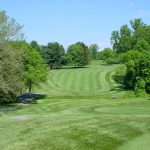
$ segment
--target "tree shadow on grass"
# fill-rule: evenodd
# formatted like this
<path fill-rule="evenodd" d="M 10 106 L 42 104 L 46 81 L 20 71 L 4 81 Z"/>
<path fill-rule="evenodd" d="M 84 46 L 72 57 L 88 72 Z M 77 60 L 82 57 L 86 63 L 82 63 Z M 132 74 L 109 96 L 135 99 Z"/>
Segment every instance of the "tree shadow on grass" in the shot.
<path fill-rule="evenodd" d="M 12 111 L 22 109 L 25 107 L 23 105 L 19 105 L 16 103 L 12 103 L 14 104 L 1 104 L 2 108 L 0 108 L 0 116 L 1 116 L 6 113 Z"/>
<path fill-rule="evenodd" d="M 33 98 L 37 100 L 42 99 L 44 99 L 46 96 L 46 94 L 34 93 L 22 93 L 21 95 L 17 96 L 17 99 L 22 102 L 23 101 L 27 99 Z"/>
<path fill-rule="evenodd" d="M 120 92 L 125 91 L 124 87 L 121 85 L 115 87 L 111 89 L 109 90 L 111 91 L 115 91 Z"/>
<path fill-rule="evenodd" d="M 68 69 L 82 69 L 91 68 L 88 66 L 79 67 L 71 66 L 64 66 L 60 68 L 55 68 L 51 70 L 55 70 Z"/>

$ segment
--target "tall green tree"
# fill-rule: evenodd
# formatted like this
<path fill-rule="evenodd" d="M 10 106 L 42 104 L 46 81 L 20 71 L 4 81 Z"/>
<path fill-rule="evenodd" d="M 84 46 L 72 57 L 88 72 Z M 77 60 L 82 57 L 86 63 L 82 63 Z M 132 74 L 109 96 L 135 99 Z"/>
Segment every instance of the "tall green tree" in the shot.
<path fill-rule="evenodd" d="M 56 42 L 52 42 L 54 43 L 48 43 L 48 45 L 43 47 L 44 54 L 46 61 L 48 65 L 51 69 L 54 68 L 60 68 L 63 62 L 63 61 L 65 54 L 64 47 L 58 43 Z"/>
<path fill-rule="evenodd" d="M 115 54 L 114 50 L 113 52 L 110 48 L 106 48 L 101 52 L 102 54 L 101 59 L 104 60 L 106 60 L 110 58 L 114 58 L 116 54 Z"/>
<path fill-rule="evenodd" d="M 23 39 L 23 33 L 21 32 L 22 26 L 18 24 L 15 20 L 16 19 L 11 18 L 8 16 L 7 16 L 5 11 L 0 11 L 0 46 L 1 46 L 7 42 L 7 41 L 14 40 L 19 40 Z"/>
<path fill-rule="evenodd" d="M 144 26 L 145 26 L 145 25 L 141 18 L 137 18 L 139 19 L 132 20 L 131 19 L 130 24 L 133 30 L 132 32 L 135 32 L 140 28 Z"/>
<path fill-rule="evenodd" d="M 1 83 L 0 90 L 0 102 L 8 102 L 13 101 L 15 100 L 15 96 L 20 92 L 23 87 L 22 79 L 21 78 L 21 74 L 23 70 L 23 56 L 24 52 L 22 49 L 18 49 L 17 47 L 17 43 L 12 41 L 18 40 L 22 40 L 23 39 L 23 35 L 21 31 L 22 27 L 22 26 L 17 23 L 16 23 L 15 19 L 12 19 L 8 16 L 7 16 L 5 11 L 0 11 L 0 85 Z"/>
<path fill-rule="evenodd" d="M 37 50 L 32 48 L 29 44 L 25 43 L 24 42 L 23 47 L 26 49 L 24 57 L 24 67 L 25 65 L 24 70 L 23 77 L 25 84 L 29 91 L 30 94 L 32 90 L 32 89 L 34 85 L 37 85 L 42 82 L 46 81 L 48 72 L 47 66 L 45 62 L 40 54 Z"/>
<path fill-rule="evenodd" d="M 67 56 L 69 60 L 69 62 L 75 65 L 75 67 L 82 67 L 88 65 L 90 62 L 90 54 L 88 48 L 84 43 L 78 42 L 78 43 L 70 45 L 67 50 Z"/>
<path fill-rule="evenodd" d="M 116 59 L 116 55 L 117 56 L 115 51 L 114 51 L 109 48 L 104 48 L 104 50 L 99 52 L 98 51 L 97 58 L 97 59 L 102 60 L 108 63 L 118 63 L 118 59 Z"/>
<path fill-rule="evenodd" d="M 142 52 L 146 51 L 150 51 L 150 45 L 147 41 L 143 39 L 139 39 L 136 43 L 134 47 L 132 48 L 135 50 Z"/>
<path fill-rule="evenodd" d="M 76 45 L 78 45 L 82 47 L 84 52 L 83 51 L 84 59 L 84 66 L 88 65 L 88 63 L 89 65 L 91 60 L 90 53 L 90 52 L 87 45 L 85 43 L 81 42 L 77 42 Z"/>
<path fill-rule="evenodd" d="M 130 23 L 131 28 L 128 27 L 128 25 L 125 25 L 121 26 L 120 30 L 118 31 L 113 31 L 111 37 L 111 42 L 113 46 L 113 50 L 115 50 L 118 54 L 128 52 L 129 50 L 133 50 L 139 39 L 143 39 L 148 38 L 145 40 L 148 41 L 147 39 L 150 39 L 149 34 L 150 29 L 149 28 L 146 24 L 143 23 L 141 19 L 134 19 L 136 20 L 131 20 Z"/>
<path fill-rule="evenodd" d="M 127 68 L 127 71 L 124 80 L 124 84 L 126 88 L 134 91 L 137 96 L 143 95 L 143 93 L 145 93 L 149 91 L 148 89 L 150 82 L 150 52 L 144 51 L 142 52 L 133 50 L 128 52 L 124 54 L 123 55 L 122 60 L 125 64 Z"/>
<path fill-rule="evenodd" d="M 120 29 L 119 31 L 113 31 L 111 39 L 113 45 L 113 49 L 118 53 L 119 59 L 120 62 L 125 64 L 127 69 L 126 74 L 124 80 L 124 84 L 126 88 L 134 91 L 137 96 L 139 96 L 143 95 L 147 92 L 150 92 L 150 87 L 149 89 L 150 81 L 150 25 L 145 25 L 141 19 L 136 19 L 132 21 L 130 21 L 131 28 L 127 28 L 129 27 L 127 25 L 123 25 Z"/>
<path fill-rule="evenodd" d="M 31 41 L 30 46 L 34 49 L 35 49 L 40 52 L 40 45 L 36 42 L 38 41 Z"/>
<path fill-rule="evenodd" d="M 98 49 L 99 51 L 99 46 L 96 44 L 91 44 L 89 47 L 89 51 L 90 51 L 92 58 L 92 59 L 96 60 L 97 59 Z"/>
<path fill-rule="evenodd" d="M 23 87 L 23 82 L 21 78 L 23 71 L 24 67 L 23 62 L 23 57 L 24 51 L 22 48 L 18 48 L 18 43 L 16 42 L 7 42 L 7 45 L 6 42 L 4 46 L 0 48 L 0 84 L 1 82 L 0 91 L 0 101 L 7 102 L 13 101 L 15 100 L 15 96 L 19 94 L 22 91 Z"/>
<path fill-rule="evenodd" d="M 113 45 L 114 50 L 118 53 L 120 53 L 127 52 L 127 51 L 132 49 L 132 40 L 131 42 L 132 38 L 131 31 L 127 25 L 123 25 L 120 29 L 119 33 L 118 31 L 114 31 L 112 34 L 111 41 Z"/>

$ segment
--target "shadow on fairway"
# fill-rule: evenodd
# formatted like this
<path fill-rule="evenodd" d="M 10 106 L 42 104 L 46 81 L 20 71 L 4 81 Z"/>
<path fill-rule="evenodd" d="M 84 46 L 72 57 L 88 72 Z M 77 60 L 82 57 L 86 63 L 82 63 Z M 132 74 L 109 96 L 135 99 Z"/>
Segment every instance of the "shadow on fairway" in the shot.
<path fill-rule="evenodd" d="M 46 96 L 46 94 L 34 93 L 22 93 L 21 95 L 17 96 L 17 100 L 18 98 L 21 102 L 27 99 L 32 98 L 36 99 L 36 100 L 40 99 L 44 99 Z"/>
<path fill-rule="evenodd" d="M 65 67 L 64 65 L 64 67 L 52 69 L 52 70 L 56 70 L 67 69 L 80 69 L 91 68 L 87 66 L 83 67 L 77 67 L 67 66 Z"/>

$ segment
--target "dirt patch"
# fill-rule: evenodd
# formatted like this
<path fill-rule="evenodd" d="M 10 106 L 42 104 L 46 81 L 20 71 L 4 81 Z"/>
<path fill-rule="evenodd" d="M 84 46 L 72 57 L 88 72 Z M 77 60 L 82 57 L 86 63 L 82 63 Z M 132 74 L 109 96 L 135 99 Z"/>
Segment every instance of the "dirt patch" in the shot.
<path fill-rule="evenodd" d="M 25 121 L 29 119 L 26 115 L 17 115 L 15 116 L 11 116 L 11 119 L 19 121 Z"/>

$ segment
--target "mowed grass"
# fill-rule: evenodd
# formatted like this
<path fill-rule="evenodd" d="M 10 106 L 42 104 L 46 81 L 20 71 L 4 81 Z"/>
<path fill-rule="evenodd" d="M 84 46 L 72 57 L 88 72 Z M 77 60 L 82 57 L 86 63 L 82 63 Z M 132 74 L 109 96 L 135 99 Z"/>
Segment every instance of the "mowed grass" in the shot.
<path fill-rule="evenodd" d="M 50 71 L 50 73 L 48 77 L 48 82 L 44 84 L 41 85 L 42 87 L 43 88 L 37 91 L 41 92 L 41 91 L 49 96 L 81 96 L 85 97 L 90 96 L 98 96 L 102 94 L 107 92 L 107 94 L 114 92 L 118 92 L 116 91 L 112 91 L 114 88 L 111 82 L 114 71 L 118 66 L 119 65 L 102 65 L 101 61 L 97 62 L 96 61 L 91 65 L 86 68 L 73 68 L 67 67 L 62 69 L 54 70 Z"/>
<path fill-rule="evenodd" d="M 149 150 L 150 120 L 150 100 L 147 98 L 122 98 L 123 91 L 115 90 L 116 84 L 111 77 L 118 66 L 115 65 L 107 66 L 96 62 L 87 68 L 79 69 L 68 69 L 54 70 L 50 72 L 48 83 L 43 85 L 39 92 L 42 91 L 48 94 L 47 99 L 39 100 L 38 104 L 32 105 L 17 105 L 18 109 L 14 111 L 8 111 L 10 112 L 0 114 L 0 150 L 74 150 L 131 150 Z M 115 95 L 116 99 L 110 98 Z M 83 76 L 78 76 L 78 73 Z M 84 80 L 83 78 L 89 78 Z M 75 77 L 79 80 L 74 79 Z"/>

